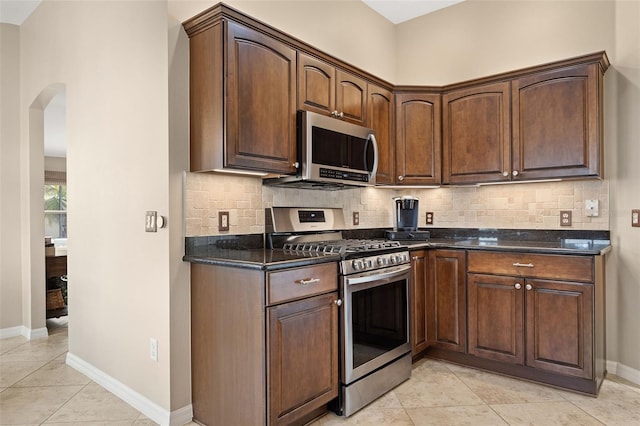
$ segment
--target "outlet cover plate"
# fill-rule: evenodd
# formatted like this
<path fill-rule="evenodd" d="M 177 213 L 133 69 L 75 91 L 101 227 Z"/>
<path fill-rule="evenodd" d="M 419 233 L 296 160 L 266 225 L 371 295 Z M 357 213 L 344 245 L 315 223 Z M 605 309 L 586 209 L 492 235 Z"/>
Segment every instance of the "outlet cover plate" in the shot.
<path fill-rule="evenodd" d="M 572 225 L 572 211 L 560 211 L 560 226 L 567 227 L 573 226 Z"/>
<path fill-rule="evenodd" d="M 434 221 L 434 213 L 432 212 L 426 212 L 426 224 L 429 225 L 433 225 Z"/>
<path fill-rule="evenodd" d="M 632 212 L 632 227 L 640 227 L 640 209 L 633 209 Z"/>
<path fill-rule="evenodd" d="M 228 231 L 229 229 L 229 212 L 227 211 L 220 211 L 218 217 L 219 215 L 219 223 L 218 230 L 221 231 Z"/>
<path fill-rule="evenodd" d="M 353 225 L 355 226 L 359 225 L 359 212 L 355 211 L 353 213 Z"/>

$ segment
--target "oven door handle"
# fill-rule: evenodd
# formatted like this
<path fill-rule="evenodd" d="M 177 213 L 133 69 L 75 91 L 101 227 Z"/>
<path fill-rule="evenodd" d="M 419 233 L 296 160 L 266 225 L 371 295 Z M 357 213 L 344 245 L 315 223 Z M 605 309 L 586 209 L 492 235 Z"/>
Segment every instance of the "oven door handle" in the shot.
<path fill-rule="evenodd" d="M 411 266 L 412 265 L 408 264 L 388 269 L 393 269 L 390 271 L 381 273 L 377 271 L 365 274 L 353 276 L 347 276 L 346 281 L 347 285 L 352 285 L 363 284 L 371 282 L 377 282 L 381 284 L 383 283 L 392 281 L 399 277 L 406 274 L 407 272 L 411 270 Z"/>

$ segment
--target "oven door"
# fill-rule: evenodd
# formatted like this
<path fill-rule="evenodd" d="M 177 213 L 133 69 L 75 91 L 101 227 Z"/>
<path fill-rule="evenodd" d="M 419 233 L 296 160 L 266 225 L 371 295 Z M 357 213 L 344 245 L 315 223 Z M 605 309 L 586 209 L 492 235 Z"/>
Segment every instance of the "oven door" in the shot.
<path fill-rule="evenodd" d="M 409 295 L 410 265 L 400 265 L 380 270 L 346 276 L 342 279 L 344 304 L 342 326 L 343 337 L 342 346 L 342 382 L 349 384 L 405 354 L 411 350 L 409 335 Z"/>

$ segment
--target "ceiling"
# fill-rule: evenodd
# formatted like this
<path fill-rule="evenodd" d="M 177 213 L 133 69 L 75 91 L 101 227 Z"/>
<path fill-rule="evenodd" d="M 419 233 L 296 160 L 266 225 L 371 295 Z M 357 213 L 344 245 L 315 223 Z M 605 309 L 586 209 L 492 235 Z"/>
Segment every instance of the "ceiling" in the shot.
<path fill-rule="evenodd" d="M 362 0 L 364 3 L 394 24 L 400 23 L 458 3 L 465 0 Z M 32 13 L 42 0 L 0 0 L 0 22 L 21 25 L 28 16 Z"/>

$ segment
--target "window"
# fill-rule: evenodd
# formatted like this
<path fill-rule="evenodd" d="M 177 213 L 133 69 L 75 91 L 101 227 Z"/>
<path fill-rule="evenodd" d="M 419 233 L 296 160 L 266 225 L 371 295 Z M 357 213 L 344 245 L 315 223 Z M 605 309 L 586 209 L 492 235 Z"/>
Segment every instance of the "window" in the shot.
<path fill-rule="evenodd" d="M 44 191 L 45 225 L 45 235 L 54 238 L 67 238 L 67 191 L 66 184 L 59 184 L 44 184 Z"/>

